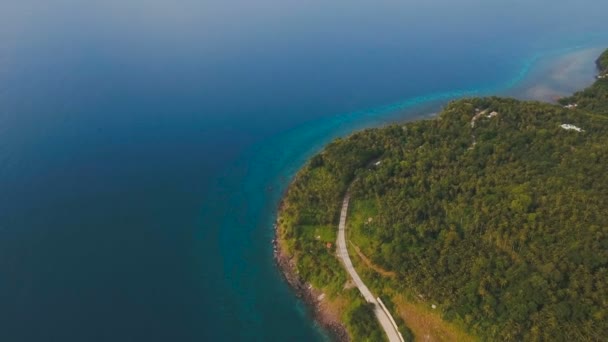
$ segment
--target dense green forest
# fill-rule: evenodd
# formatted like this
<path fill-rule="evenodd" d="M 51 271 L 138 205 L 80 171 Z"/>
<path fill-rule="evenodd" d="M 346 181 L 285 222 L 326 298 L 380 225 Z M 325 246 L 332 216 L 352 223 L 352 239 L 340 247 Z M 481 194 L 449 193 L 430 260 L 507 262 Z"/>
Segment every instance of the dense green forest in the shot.
<path fill-rule="evenodd" d="M 491 97 L 458 100 L 447 105 L 438 118 L 362 131 L 331 143 L 300 171 L 287 191 L 279 217 L 279 239 L 287 253 L 295 259 L 299 276 L 332 296 L 354 296 L 352 290 L 343 290 L 347 277 L 328 242 L 334 242 L 342 197 L 349 188 L 352 198 L 348 238 L 375 264 L 397 276 L 366 275 L 372 289 L 381 295 L 407 294 L 435 304 L 445 320 L 455 322 L 483 340 L 603 341 L 608 335 L 608 159 L 608 78 L 599 78 L 594 85 L 561 101 L 559 105 Z M 372 314 L 361 308 L 365 303 L 353 301 L 351 308 L 344 314 L 351 336 L 358 340 L 379 333 Z M 602 76 L 608 71 L 608 51 L 597 60 Z M 573 125 L 582 131 L 563 128 L 564 123 Z M 563 108 L 569 104 L 577 104 L 576 108 Z"/>

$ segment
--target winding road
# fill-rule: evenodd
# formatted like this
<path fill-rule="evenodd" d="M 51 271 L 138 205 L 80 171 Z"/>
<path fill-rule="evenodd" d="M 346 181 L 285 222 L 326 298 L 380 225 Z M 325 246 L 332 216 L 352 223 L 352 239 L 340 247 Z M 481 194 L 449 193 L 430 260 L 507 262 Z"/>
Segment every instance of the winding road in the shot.
<path fill-rule="evenodd" d="M 350 198 L 350 194 L 348 192 L 344 198 L 341 212 L 337 242 L 338 250 L 338 255 L 357 287 L 364 297 L 367 302 L 373 304 L 375 314 L 379 322 L 383 328 L 390 342 L 404 342 L 403 338 L 399 332 L 394 320 L 386 308 L 382 303 L 380 299 L 376 299 L 355 270 L 348 253 L 346 241 L 346 220 Z"/>

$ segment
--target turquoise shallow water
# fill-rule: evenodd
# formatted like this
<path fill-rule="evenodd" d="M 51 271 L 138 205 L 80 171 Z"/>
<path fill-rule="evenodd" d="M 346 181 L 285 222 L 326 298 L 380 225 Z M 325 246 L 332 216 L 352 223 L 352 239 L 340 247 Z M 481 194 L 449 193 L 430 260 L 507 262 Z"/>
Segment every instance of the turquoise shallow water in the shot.
<path fill-rule="evenodd" d="M 237 163 L 231 168 L 232 172 L 221 179 L 228 183 L 221 191 L 238 194 L 222 222 L 221 237 L 225 258 L 229 260 L 234 272 L 247 279 L 245 284 L 254 288 L 244 289 L 238 285 L 234 289 L 245 300 L 255 289 L 259 270 L 255 269 L 249 259 L 239 259 L 227 246 L 234 246 L 234 231 L 229 228 L 244 224 L 234 220 L 240 217 L 248 217 L 256 220 L 244 225 L 251 227 L 243 241 L 245 251 L 255 244 L 266 245 L 273 237 L 272 227 L 275 217 L 276 210 L 282 194 L 292 177 L 311 155 L 317 152 L 332 139 L 349 134 L 356 130 L 408 120 L 427 118 L 449 100 L 469 96 L 501 95 L 544 100 L 528 92 L 533 87 L 541 85 L 551 94 L 561 94 L 564 90 L 568 93 L 588 85 L 593 81 L 596 70 L 593 59 L 604 49 L 593 44 L 589 46 L 578 46 L 539 53 L 527 60 L 522 61 L 520 70 L 513 78 L 505 80 L 501 84 L 482 88 L 439 93 L 412 98 L 396 103 L 375 108 L 337 115 L 329 119 L 315 120 L 257 144 L 242 155 Z M 565 84 L 553 80 L 554 76 L 563 72 L 562 63 L 573 60 L 579 67 L 566 75 L 569 81 Z M 255 264 L 264 265 L 272 257 L 271 250 L 267 249 Z M 275 295 L 282 292 L 274 288 L 269 297 L 256 299 L 271 305 Z M 295 306 L 299 314 L 309 318 L 308 312 L 301 302 Z M 257 307 L 251 307 L 250 316 L 257 316 Z M 272 277 L 281 278 L 276 269 Z M 257 227 L 265 227 L 261 235 Z M 262 282 L 259 286 L 267 288 L 268 284 Z M 265 201 L 260 201 L 260 197 L 264 197 Z"/>
<path fill-rule="evenodd" d="M 272 260 L 272 228 L 276 207 L 289 180 L 310 155 L 334 138 L 365 127 L 426 116 L 454 97 L 496 94 L 537 98 L 561 94 L 592 81 L 594 52 L 608 43 L 602 16 L 608 5 L 593 0 L 573 5 L 540 0 L 508 4 L 469 1 L 359 2 L 317 2 L 275 1 L 243 2 L 183 1 L 173 4 L 150 0 L 114 1 L 86 5 L 70 0 L 56 0 L 44 5 L 28 0 L 1 2 L 0 11 L 0 341 L 92 341 L 323 340 L 324 335 L 282 279 Z"/>

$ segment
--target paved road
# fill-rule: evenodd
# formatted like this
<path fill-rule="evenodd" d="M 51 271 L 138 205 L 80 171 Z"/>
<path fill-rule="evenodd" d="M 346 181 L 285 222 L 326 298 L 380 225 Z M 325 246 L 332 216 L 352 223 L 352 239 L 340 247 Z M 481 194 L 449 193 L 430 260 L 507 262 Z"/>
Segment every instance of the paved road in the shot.
<path fill-rule="evenodd" d="M 364 297 L 366 301 L 374 305 L 374 311 L 377 318 L 384 330 L 390 342 L 403 342 L 403 338 L 393 323 L 394 321 L 388 312 L 382 309 L 378 302 L 366 285 L 364 283 L 354 268 L 348 253 L 347 249 L 345 233 L 346 227 L 346 220 L 350 197 L 350 194 L 347 193 L 344 199 L 340 219 L 338 237 L 337 243 L 339 256 L 343 262 L 346 269 L 355 283 L 357 287 Z"/>

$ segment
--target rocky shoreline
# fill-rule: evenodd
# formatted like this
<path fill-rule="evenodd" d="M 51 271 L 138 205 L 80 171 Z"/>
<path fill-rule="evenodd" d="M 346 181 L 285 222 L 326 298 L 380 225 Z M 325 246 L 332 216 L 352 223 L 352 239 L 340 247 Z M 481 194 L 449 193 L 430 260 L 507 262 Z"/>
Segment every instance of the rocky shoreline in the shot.
<path fill-rule="evenodd" d="M 295 269 L 295 264 L 291 257 L 284 253 L 278 243 L 278 225 L 275 225 L 275 237 L 272 241 L 273 247 L 273 253 L 275 261 L 285 279 L 294 290 L 297 296 L 303 300 L 309 308 L 313 309 L 313 316 L 316 322 L 327 331 L 328 331 L 332 340 L 340 342 L 346 342 L 350 340 L 345 326 L 331 313 L 324 307 L 323 303 L 324 294 L 315 289 L 311 285 L 300 278 Z"/>

